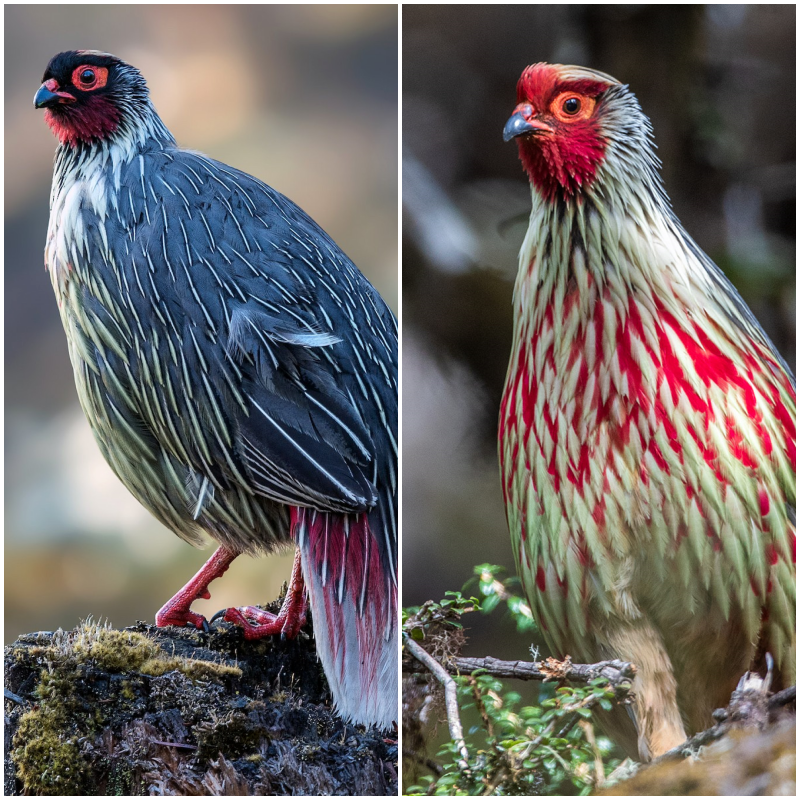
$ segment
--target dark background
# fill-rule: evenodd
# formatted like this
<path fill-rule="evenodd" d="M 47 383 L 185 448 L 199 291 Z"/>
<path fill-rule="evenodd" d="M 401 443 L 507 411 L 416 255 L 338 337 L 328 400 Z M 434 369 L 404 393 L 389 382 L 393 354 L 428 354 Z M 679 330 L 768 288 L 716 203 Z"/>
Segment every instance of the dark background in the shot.
<path fill-rule="evenodd" d="M 461 588 L 477 563 L 501 563 L 514 571 L 499 482 L 496 451 L 496 421 L 511 343 L 513 278 L 530 208 L 530 191 L 514 145 L 502 142 L 502 129 L 516 103 L 516 82 L 524 67 L 538 61 L 583 65 L 606 72 L 630 85 L 653 124 L 667 190 L 678 216 L 698 243 L 728 274 L 790 365 L 795 362 L 795 7 L 791 5 L 559 5 L 403 6 L 403 596 L 405 606 L 443 597 L 443 591 Z M 497 613 L 487 618 L 469 618 L 470 654 L 525 659 L 530 642 Z"/>
<path fill-rule="evenodd" d="M 192 549 L 160 526 L 124 489 L 101 458 L 78 405 L 64 334 L 43 257 L 55 140 L 31 102 L 50 58 L 62 50 L 82 48 L 108 50 L 138 67 L 148 81 L 156 108 L 181 145 L 201 151 L 261 178 L 294 200 L 325 228 L 397 311 L 397 172 L 398 122 L 397 73 L 398 10 L 396 6 L 79 5 L 5 6 L 5 640 L 10 641 L 24 631 L 74 626 L 81 616 L 108 617 L 117 627 L 153 617 L 156 610 L 191 576 L 210 552 Z M 239 560 L 196 608 L 206 615 L 229 605 L 271 600 L 290 573 L 291 556 Z"/>

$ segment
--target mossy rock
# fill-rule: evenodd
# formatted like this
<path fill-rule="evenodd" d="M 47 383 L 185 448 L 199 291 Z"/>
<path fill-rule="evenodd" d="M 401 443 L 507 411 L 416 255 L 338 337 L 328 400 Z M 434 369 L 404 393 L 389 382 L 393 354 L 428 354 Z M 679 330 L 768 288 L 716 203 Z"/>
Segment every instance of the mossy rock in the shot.
<path fill-rule="evenodd" d="M 209 633 L 177 628 L 158 629 L 144 624 L 121 630 L 89 621 L 72 631 L 24 635 L 5 650 L 6 684 L 6 794 L 68 795 L 228 794 L 395 795 L 397 746 L 385 741 L 381 733 L 346 724 L 333 713 L 330 695 L 310 637 L 304 634 L 292 641 L 273 639 L 247 643 L 240 630 L 225 624 Z"/>

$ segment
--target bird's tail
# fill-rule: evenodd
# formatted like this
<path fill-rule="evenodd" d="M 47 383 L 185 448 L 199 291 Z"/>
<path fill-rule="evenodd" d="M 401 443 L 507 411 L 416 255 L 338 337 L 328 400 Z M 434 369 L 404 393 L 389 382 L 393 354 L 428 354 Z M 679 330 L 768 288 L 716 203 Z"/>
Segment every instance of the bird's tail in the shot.
<path fill-rule="evenodd" d="M 398 720 L 398 603 L 396 575 L 390 566 L 391 556 L 381 553 L 376 536 L 383 533 L 375 529 L 381 519 L 378 514 L 345 515 L 295 507 L 292 511 L 292 533 L 300 550 L 303 573 L 312 612 L 317 651 L 329 683 L 338 712 L 347 720 L 384 729 Z"/>

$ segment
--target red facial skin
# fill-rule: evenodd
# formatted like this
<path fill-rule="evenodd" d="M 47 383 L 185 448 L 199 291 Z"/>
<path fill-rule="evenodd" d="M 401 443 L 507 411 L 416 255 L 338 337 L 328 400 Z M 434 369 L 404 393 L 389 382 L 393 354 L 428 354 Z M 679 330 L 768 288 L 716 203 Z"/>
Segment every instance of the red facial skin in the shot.
<path fill-rule="evenodd" d="M 93 94 L 93 92 L 104 87 L 108 77 L 108 69 L 85 64 L 73 71 L 72 84 L 80 92 L 77 96 L 68 91 L 59 91 L 60 87 L 55 79 L 48 80 L 44 85 L 49 91 L 59 95 L 62 99 L 58 107 L 45 109 L 44 119 L 60 142 L 75 147 L 80 142 L 90 143 L 95 140 L 102 140 L 114 132 L 118 127 L 120 116 L 118 109 L 108 96 Z M 81 82 L 81 75 L 86 71 L 91 71 L 94 76 L 93 80 Z"/>
<path fill-rule="evenodd" d="M 520 113 L 537 129 L 536 133 L 517 137 L 520 157 L 531 182 L 547 200 L 568 199 L 591 185 L 605 156 L 606 144 L 595 115 L 597 100 L 609 87 L 607 83 L 587 79 L 565 80 L 561 78 L 559 70 L 548 64 L 538 64 L 527 68 L 522 75 L 517 86 L 518 104 L 515 113 Z M 572 96 L 579 100 L 581 110 L 572 117 L 563 111 L 563 103 Z"/>

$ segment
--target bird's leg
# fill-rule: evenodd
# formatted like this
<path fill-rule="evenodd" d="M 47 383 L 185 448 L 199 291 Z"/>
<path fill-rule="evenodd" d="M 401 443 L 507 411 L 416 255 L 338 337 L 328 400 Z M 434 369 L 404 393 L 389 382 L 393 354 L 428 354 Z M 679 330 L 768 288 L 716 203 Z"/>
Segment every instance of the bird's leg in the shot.
<path fill-rule="evenodd" d="M 637 673 L 633 685 L 635 696 L 632 707 L 636 721 L 639 757 L 642 762 L 650 761 L 684 742 L 687 738 L 677 701 L 677 684 L 672 663 L 661 636 L 649 620 L 642 618 L 626 621 L 618 618 L 615 630 L 604 635 L 598 631 L 597 635 L 604 638 L 609 650 L 618 658 L 628 659 L 637 665 Z"/>
<path fill-rule="evenodd" d="M 192 625 L 199 629 L 208 630 L 208 624 L 205 617 L 190 610 L 191 605 L 197 598 L 210 599 L 210 593 L 208 587 L 211 582 L 225 572 L 238 554 L 220 546 L 191 580 L 160 609 L 156 616 L 156 626 L 161 627 L 172 625 L 183 626 Z"/>
<path fill-rule="evenodd" d="M 281 610 L 277 615 L 252 606 L 227 609 L 223 615 L 224 620 L 238 625 L 243 628 L 245 638 L 251 640 L 279 634 L 284 638 L 294 638 L 306 622 L 307 603 L 299 549 L 296 549 L 291 578 Z"/>

